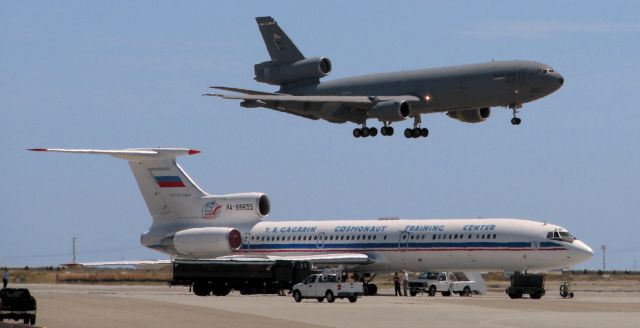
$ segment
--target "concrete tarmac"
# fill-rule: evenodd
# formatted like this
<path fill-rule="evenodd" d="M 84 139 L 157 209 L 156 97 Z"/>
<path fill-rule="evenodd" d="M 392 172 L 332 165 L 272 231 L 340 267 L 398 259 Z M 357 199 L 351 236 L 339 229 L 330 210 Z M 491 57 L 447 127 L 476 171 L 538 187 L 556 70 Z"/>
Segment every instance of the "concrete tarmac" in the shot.
<path fill-rule="evenodd" d="M 145 286 L 41 285 L 19 285 L 29 288 L 38 301 L 38 326 L 71 328 L 78 327 L 232 327 L 295 327 L 386 328 L 395 326 L 402 327 L 542 327 L 636 327 L 640 321 L 640 292 L 622 292 L 616 291 L 600 292 L 578 291 L 575 299 L 561 299 L 557 293 L 549 291 L 541 300 L 522 299 L 510 300 L 504 293 L 492 292 L 486 295 L 467 297 L 418 296 L 414 297 L 379 296 L 361 298 L 354 304 L 338 299 L 334 304 L 319 303 L 315 300 L 305 300 L 301 303 L 295 303 L 291 297 L 268 295 L 242 296 L 235 292 L 225 297 L 196 297 L 183 287 Z M 381 290 L 383 294 L 391 295 L 391 290 Z"/>

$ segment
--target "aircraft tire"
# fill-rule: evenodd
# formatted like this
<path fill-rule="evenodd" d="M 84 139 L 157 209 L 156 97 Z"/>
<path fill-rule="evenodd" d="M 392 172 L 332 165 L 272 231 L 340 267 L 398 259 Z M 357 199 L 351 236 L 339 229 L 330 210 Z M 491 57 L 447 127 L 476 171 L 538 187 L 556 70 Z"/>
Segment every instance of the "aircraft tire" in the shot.
<path fill-rule="evenodd" d="M 387 136 L 392 136 L 394 134 L 394 130 L 393 127 L 389 126 L 388 128 L 387 126 Z"/>
<path fill-rule="evenodd" d="M 521 123 L 521 119 L 516 117 L 515 117 L 511 119 L 511 124 L 514 125 L 520 125 Z"/>
<path fill-rule="evenodd" d="M 419 128 L 414 128 L 412 131 L 412 136 L 413 138 L 417 138 L 421 136 L 421 129 Z"/>
<path fill-rule="evenodd" d="M 361 129 L 357 128 L 356 127 L 353 131 L 353 135 L 356 139 L 357 138 L 361 137 L 362 133 Z"/>
<path fill-rule="evenodd" d="M 404 134 L 405 138 L 412 138 L 412 129 L 408 128 L 404 130 Z"/>
<path fill-rule="evenodd" d="M 378 132 L 377 128 L 373 127 L 369 129 L 370 133 L 371 138 L 372 137 L 375 137 L 378 133 Z"/>
<path fill-rule="evenodd" d="M 361 129 L 361 136 L 364 138 L 368 137 L 370 134 L 370 129 L 365 127 Z"/>
<path fill-rule="evenodd" d="M 420 131 L 420 136 L 423 137 L 427 137 L 429 134 L 429 130 L 426 128 L 421 128 Z"/>

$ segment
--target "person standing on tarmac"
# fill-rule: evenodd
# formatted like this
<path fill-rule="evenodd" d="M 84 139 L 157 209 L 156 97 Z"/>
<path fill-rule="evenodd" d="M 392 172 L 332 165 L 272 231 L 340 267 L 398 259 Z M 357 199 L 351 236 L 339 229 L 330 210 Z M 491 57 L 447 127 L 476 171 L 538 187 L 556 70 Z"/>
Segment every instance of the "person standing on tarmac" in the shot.
<path fill-rule="evenodd" d="M 9 277 L 9 273 L 7 269 L 5 268 L 2 276 L 3 284 L 3 288 L 6 288 L 8 283 Z"/>
<path fill-rule="evenodd" d="M 408 291 L 409 275 L 407 271 L 405 270 L 403 270 L 402 283 L 403 284 L 404 296 L 408 296 Z"/>
<path fill-rule="evenodd" d="M 402 292 L 400 286 L 400 277 L 398 273 L 399 272 L 395 272 L 393 280 L 394 280 L 395 294 L 395 296 L 402 296 Z"/>

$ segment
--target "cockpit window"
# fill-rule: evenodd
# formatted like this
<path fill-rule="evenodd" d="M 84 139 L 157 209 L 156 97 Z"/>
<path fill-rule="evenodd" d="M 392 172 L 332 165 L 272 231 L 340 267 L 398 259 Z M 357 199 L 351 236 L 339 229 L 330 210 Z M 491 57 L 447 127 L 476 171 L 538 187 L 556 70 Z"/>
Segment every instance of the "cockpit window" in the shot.
<path fill-rule="evenodd" d="M 572 235 L 572 234 L 565 230 L 558 228 L 551 232 L 548 232 L 547 237 L 547 239 L 554 240 L 569 242 L 572 242 L 577 239 Z"/>
<path fill-rule="evenodd" d="M 545 75 L 549 73 L 553 73 L 554 71 L 555 70 L 551 68 L 547 68 L 543 70 L 542 71 L 542 75 Z"/>

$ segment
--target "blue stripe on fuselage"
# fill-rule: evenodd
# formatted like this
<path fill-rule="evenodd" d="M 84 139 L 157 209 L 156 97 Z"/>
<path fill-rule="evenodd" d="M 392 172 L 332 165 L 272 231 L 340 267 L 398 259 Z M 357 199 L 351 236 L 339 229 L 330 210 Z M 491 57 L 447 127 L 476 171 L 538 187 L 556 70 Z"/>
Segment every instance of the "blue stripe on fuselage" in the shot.
<path fill-rule="evenodd" d="M 414 248 L 425 249 L 452 248 L 512 248 L 531 249 L 532 242 L 474 242 L 452 243 L 437 242 L 433 243 L 400 243 L 396 242 L 392 243 L 369 242 L 351 243 L 324 243 L 288 243 L 258 244 L 242 245 L 242 249 L 257 250 L 278 250 L 285 249 L 298 250 L 321 249 L 355 249 L 359 250 L 376 249 L 392 249 L 405 248 L 410 249 Z M 562 247 L 562 245 L 552 242 L 540 242 L 539 249 Z"/>

